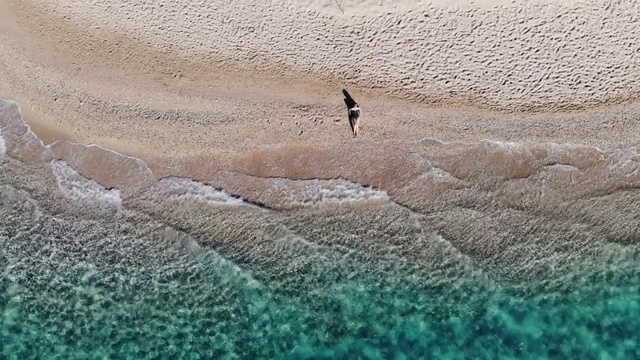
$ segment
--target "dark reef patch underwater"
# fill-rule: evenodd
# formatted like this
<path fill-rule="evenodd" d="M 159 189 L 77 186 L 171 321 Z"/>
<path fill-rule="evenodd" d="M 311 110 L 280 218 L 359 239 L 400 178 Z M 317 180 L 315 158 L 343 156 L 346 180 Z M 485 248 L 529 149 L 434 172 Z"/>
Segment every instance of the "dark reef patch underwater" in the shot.
<path fill-rule="evenodd" d="M 586 188 L 598 171 L 581 166 L 568 155 L 561 163 L 575 164 L 575 170 L 544 162 L 527 177 L 501 178 L 499 185 L 482 177 L 496 175 L 495 168 L 461 180 L 439 176 L 423 176 L 403 183 L 411 194 L 395 191 L 391 194 L 344 180 L 244 179 L 272 187 L 278 200 L 257 206 L 223 190 L 187 179 L 175 178 L 152 181 L 143 163 L 96 147 L 73 147 L 73 158 L 60 159 L 64 144 L 45 146 L 24 126 L 15 103 L 0 101 L 0 261 L 3 271 L 0 287 L 2 357 L 8 359 L 47 358 L 366 359 L 485 359 L 508 358 L 640 359 L 640 190 L 628 149 L 602 155 L 609 167 L 607 187 Z M 70 163 L 107 156 L 110 164 L 124 163 L 119 176 L 144 180 L 127 187 L 107 186 L 85 177 Z M 462 184 L 428 202 L 419 196 L 430 192 L 429 182 L 450 181 Z M 564 189 L 556 174 L 574 170 L 582 191 L 555 196 Z M 509 156 L 526 156 L 510 147 L 483 144 L 482 149 Z M 532 196 L 544 181 L 551 197 Z M 441 156 L 438 169 L 452 169 Z M 626 161 L 610 162 L 614 155 Z"/>

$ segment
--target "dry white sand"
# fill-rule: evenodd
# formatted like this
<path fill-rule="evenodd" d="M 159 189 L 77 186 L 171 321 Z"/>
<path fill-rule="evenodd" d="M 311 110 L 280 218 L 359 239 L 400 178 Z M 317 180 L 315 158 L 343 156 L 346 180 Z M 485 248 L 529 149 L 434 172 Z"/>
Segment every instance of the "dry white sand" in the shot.
<path fill-rule="evenodd" d="M 203 153 L 244 152 L 285 145 L 325 146 L 351 142 L 341 91 L 346 86 L 365 109 L 361 141 L 399 148 L 426 137 L 471 142 L 488 139 L 522 142 L 579 143 L 606 147 L 638 142 L 638 108 L 634 102 L 640 93 L 640 5 L 633 1 L 380 1 L 342 0 L 340 9 L 333 0 L 265 2 L 249 0 L 221 1 L 83 1 L 0 0 L 0 97 L 18 100 L 34 130 L 47 142 L 62 138 L 97 144 L 142 157 L 196 156 Z"/>
<path fill-rule="evenodd" d="M 342 1 L 343 15 L 334 0 L 265 2 L 249 0 L 231 1 L 121 1 L 89 2 L 81 0 L 37 1 L 61 16 L 67 16 L 87 30 L 117 32 L 158 49 L 201 61 L 221 60 L 238 62 L 246 68 L 300 74 L 323 78 L 346 79 L 363 87 L 382 88 L 408 98 L 437 102 L 460 102 L 492 107 L 515 108 L 568 108 L 634 99 L 640 91 L 640 49 L 638 20 L 640 8 L 635 1 L 482 1 L 478 3 L 461 1 Z"/>

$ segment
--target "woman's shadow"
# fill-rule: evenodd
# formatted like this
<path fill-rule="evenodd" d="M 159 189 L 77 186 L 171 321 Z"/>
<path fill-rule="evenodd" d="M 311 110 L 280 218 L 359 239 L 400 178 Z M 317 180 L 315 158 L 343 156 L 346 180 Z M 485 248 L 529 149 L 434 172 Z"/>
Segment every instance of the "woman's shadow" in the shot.
<path fill-rule="evenodd" d="M 353 99 L 346 89 L 342 90 L 344 97 L 345 95 L 344 101 L 346 105 L 348 110 L 354 107 L 356 104 L 355 100 Z M 353 123 L 351 118 L 349 115 L 349 122 L 351 129 L 352 133 L 353 131 Z"/>

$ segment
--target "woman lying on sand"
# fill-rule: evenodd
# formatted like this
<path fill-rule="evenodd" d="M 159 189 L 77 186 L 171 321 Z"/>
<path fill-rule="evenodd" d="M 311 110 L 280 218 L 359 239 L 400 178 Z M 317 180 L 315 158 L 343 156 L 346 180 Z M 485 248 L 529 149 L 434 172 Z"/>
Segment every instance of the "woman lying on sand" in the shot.
<path fill-rule="evenodd" d="M 349 116 L 349 119 L 351 123 L 354 137 L 358 137 L 359 128 L 359 124 L 361 113 L 361 109 L 360 109 L 358 104 L 356 102 L 353 107 L 349 108 L 348 112 Z"/>

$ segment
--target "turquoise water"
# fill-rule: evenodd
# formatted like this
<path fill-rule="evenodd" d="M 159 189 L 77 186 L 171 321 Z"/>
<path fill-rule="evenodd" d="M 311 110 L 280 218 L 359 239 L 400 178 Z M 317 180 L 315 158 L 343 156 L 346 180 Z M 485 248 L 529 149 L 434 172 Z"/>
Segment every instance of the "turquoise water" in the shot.
<path fill-rule="evenodd" d="M 297 247 L 292 253 L 305 250 L 308 256 L 297 257 L 295 270 L 283 271 L 280 264 L 232 255 L 225 257 L 210 249 L 189 245 L 181 234 L 142 221 L 142 217 L 121 216 L 109 219 L 118 223 L 39 215 L 38 225 L 30 229 L 24 221 L 33 221 L 34 210 L 15 197 L 11 202 L 5 188 L 2 205 L 14 209 L 3 214 L 2 249 L 3 277 L 0 295 L 3 318 L 0 338 L 5 358 L 203 358 L 362 359 L 565 358 L 597 358 L 630 359 L 639 358 L 638 330 L 640 326 L 639 256 L 637 252 L 615 252 L 616 259 L 604 255 L 573 264 L 573 269 L 554 279 L 506 280 L 485 270 L 427 269 L 412 265 L 380 266 L 384 259 L 370 256 L 340 256 L 328 250 L 321 255 L 309 248 Z"/>

